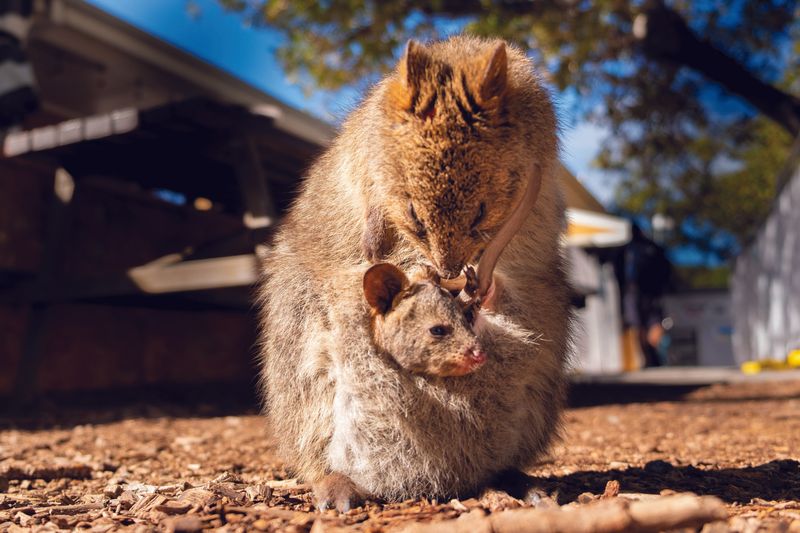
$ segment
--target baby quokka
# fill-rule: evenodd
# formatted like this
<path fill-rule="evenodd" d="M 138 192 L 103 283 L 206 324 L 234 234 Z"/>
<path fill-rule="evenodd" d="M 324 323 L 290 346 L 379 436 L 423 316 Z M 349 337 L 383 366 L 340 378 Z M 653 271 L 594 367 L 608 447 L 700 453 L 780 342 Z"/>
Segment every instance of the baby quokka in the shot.
<path fill-rule="evenodd" d="M 397 267 L 388 263 L 380 263 L 369 268 L 364 275 L 363 283 L 365 297 L 371 309 L 371 330 L 375 346 L 387 353 L 403 368 L 413 373 L 442 377 L 463 376 L 477 370 L 486 362 L 487 358 L 472 327 L 477 309 L 473 303 L 458 299 L 437 283 L 437 279 L 429 275 L 417 277 L 412 281 Z"/>

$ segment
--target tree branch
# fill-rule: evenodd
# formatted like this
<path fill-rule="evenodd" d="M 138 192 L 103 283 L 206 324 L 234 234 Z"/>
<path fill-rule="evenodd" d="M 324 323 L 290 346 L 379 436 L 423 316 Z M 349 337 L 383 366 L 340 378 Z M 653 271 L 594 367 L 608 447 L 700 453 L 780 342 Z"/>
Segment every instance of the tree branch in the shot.
<path fill-rule="evenodd" d="M 639 17 L 634 26 L 634 32 L 647 56 L 658 61 L 672 62 L 689 67 L 721 85 L 731 92 L 740 96 L 769 118 L 773 120 L 795 137 L 800 131 L 800 99 L 777 88 L 761 80 L 748 71 L 742 64 L 712 45 L 709 41 L 699 38 L 689 27 L 681 15 L 658 1 L 655 6 Z"/>

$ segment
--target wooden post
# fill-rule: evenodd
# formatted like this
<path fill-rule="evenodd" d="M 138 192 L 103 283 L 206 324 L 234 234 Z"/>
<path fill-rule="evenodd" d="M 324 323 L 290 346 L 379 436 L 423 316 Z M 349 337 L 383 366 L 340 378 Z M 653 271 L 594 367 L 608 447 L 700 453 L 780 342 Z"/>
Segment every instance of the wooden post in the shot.
<path fill-rule="evenodd" d="M 235 165 L 244 208 L 243 222 L 246 227 L 252 230 L 270 227 L 277 221 L 277 213 L 266 174 L 263 169 L 255 142 L 249 137 L 245 137 L 234 153 L 240 153 L 241 157 L 237 158 Z"/>
<path fill-rule="evenodd" d="M 52 199 L 46 214 L 47 218 L 46 232 L 41 265 L 38 276 L 38 284 L 46 290 L 57 286 L 60 270 L 60 260 L 63 256 L 65 237 L 69 230 L 71 215 L 71 205 L 74 194 L 75 182 L 71 175 L 63 168 L 57 168 L 54 174 Z M 12 397 L 12 409 L 19 409 L 30 403 L 35 398 L 37 376 L 43 353 L 44 343 L 49 326 L 50 316 L 47 301 L 40 301 L 33 302 L 23 341 L 22 356 L 17 374 Z"/>

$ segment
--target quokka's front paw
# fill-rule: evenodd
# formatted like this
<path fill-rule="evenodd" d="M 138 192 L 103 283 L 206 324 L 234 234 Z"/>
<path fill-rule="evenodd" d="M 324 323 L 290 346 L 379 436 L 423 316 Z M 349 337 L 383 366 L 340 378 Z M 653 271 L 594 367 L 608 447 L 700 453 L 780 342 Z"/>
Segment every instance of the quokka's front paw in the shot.
<path fill-rule="evenodd" d="M 342 474 L 336 473 L 332 473 L 312 485 L 316 507 L 321 511 L 334 508 L 339 512 L 344 513 L 362 504 L 364 498 L 362 493 L 350 478 Z"/>

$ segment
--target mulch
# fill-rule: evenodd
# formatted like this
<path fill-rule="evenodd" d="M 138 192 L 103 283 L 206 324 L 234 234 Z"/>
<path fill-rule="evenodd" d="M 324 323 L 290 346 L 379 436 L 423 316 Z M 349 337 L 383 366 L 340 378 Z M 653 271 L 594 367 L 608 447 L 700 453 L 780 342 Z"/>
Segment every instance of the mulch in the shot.
<path fill-rule="evenodd" d="M 703 500 L 724 507 L 728 515 L 689 524 L 689 529 L 709 531 L 800 531 L 800 382 L 714 386 L 699 389 L 675 400 L 622 404 L 623 398 L 606 398 L 608 404 L 567 410 L 562 441 L 529 473 L 537 478 L 543 497 L 540 505 L 549 515 L 524 515 L 524 503 L 495 494 L 450 501 L 371 502 L 346 514 L 315 511 L 308 486 L 291 478 L 276 455 L 264 419 L 254 412 L 229 416 L 200 415 L 154 408 L 123 411 L 98 410 L 52 416 L 37 427 L 10 419 L 0 421 L 0 531 L 77 529 L 95 531 L 192 531 L 202 529 L 316 532 L 345 530 L 396 531 L 429 523 L 448 528 L 441 531 L 501 530 L 504 517 L 534 516 L 558 521 L 563 516 L 587 518 L 583 527 L 598 531 L 647 530 L 633 522 L 596 524 L 594 516 L 610 510 L 613 501 L 617 512 L 637 511 L 630 502 L 648 502 L 650 511 L 677 499 L 669 495 L 687 493 L 715 497 Z"/>

